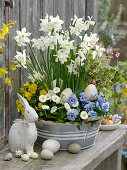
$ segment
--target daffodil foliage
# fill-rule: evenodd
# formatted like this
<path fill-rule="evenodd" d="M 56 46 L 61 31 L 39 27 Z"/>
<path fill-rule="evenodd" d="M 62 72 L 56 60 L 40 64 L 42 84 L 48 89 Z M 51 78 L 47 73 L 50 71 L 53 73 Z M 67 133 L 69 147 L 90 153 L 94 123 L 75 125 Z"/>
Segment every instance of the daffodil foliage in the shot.
<path fill-rule="evenodd" d="M 17 31 L 17 34 L 15 38 L 18 47 L 15 58 L 18 67 L 22 67 L 28 72 L 30 81 L 34 82 L 38 81 L 42 83 L 43 87 L 46 83 L 49 89 L 53 89 L 53 87 L 60 87 L 62 90 L 66 88 L 71 88 L 76 94 L 78 90 L 83 91 L 88 84 L 92 83 L 98 86 L 98 89 L 111 87 L 113 78 L 117 70 L 117 67 L 111 67 L 109 64 L 112 57 L 108 52 L 99 42 L 99 38 L 97 34 L 92 32 L 93 28 L 94 30 L 95 23 L 89 16 L 87 20 L 85 20 L 82 18 L 78 18 L 76 16 L 71 20 L 68 31 L 61 28 L 64 23 L 64 21 L 59 18 L 59 16 L 54 17 L 46 15 L 45 19 L 40 19 L 40 32 L 45 36 L 40 36 L 39 38 L 35 37 L 28 31 L 24 27 L 21 31 Z"/>

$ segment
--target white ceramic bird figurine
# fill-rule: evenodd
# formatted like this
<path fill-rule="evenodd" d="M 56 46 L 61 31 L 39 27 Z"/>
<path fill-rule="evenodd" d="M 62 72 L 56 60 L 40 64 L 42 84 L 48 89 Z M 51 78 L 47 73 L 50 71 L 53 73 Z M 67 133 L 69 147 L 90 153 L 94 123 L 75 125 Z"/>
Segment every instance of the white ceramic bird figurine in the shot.
<path fill-rule="evenodd" d="M 38 116 L 35 110 L 29 104 L 25 98 L 23 98 L 19 93 L 18 96 L 21 103 L 24 107 L 25 108 L 24 117 L 23 119 L 16 119 L 15 122 L 11 127 L 9 133 L 9 142 L 8 140 L 10 151 L 15 152 L 17 150 L 21 150 L 27 153 L 29 157 L 30 156 L 31 156 L 34 151 L 33 150 L 34 144 L 37 138 L 37 131 L 35 123 L 36 120 L 38 120 Z"/>

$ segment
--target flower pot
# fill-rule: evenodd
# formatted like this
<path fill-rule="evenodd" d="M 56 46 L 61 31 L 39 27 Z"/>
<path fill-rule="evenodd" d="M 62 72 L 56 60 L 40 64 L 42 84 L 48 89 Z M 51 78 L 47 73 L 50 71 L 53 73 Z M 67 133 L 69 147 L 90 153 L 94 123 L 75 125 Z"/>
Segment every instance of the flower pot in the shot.
<path fill-rule="evenodd" d="M 81 147 L 83 149 L 91 147 L 95 142 L 95 139 L 97 134 L 99 130 L 100 124 L 101 121 L 99 120 L 93 125 L 92 125 L 89 123 L 85 124 L 85 123 L 80 127 L 80 131 L 77 127 L 77 124 L 73 124 L 73 125 L 69 123 L 63 124 L 65 123 L 56 123 L 49 121 L 43 121 L 41 120 L 36 123 L 38 134 L 37 143 L 41 145 L 47 139 L 55 139 L 59 141 L 61 146 L 60 149 L 61 150 L 67 150 L 69 144 L 76 143 L 78 143 Z"/>

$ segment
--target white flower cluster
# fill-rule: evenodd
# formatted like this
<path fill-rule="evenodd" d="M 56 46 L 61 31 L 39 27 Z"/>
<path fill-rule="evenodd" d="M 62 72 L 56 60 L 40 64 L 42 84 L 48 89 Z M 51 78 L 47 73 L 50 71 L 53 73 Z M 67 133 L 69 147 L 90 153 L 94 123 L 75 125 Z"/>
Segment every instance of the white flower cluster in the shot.
<path fill-rule="evenodd" d="M 90 35 L 86 34 L 84 36 L 83 40 L 80 45 L 80 48 L 77 53 L 78 56 L 74 59 L 76 60 L 71 60 L 71 61 L 70 65 L 66 66 L 68 67 L 68 71 L 71 73 L 75 74 L 79 73 L 75 70 L 79 67 L 77 66 L 84 66 L 84 59 L 85 61 L 87 56 L 90 52 L 92 54 L 92 58 L 94 59 L 98 57 L 101 57 L 105 51 L 105 49 L 100 47 L 101 46 L 97 45 L 97 44 L 99 40 L 99 36 L 98 38 L 97 34 L 94 33 L 94 34 L 91 33 Z"/>
<path fill-rule="evenodd" d="M 30 42 L 30 39 L 28 37 L 32 34 L 30 32 L 26 32 L 26 28 L 23 28 L 21 31 L 17 31 L 17 35 L 18 36 L 14 37 L 16 41 L 18 46 L 25 46 L 27 45 L 25 44 Z"/>
<path fill-rule="evenodd" d="M 37 39 L 32 39 L 30 43 L 30 41 L 29 37 L 31 34 L 30 32 L 26 32 L 26 28 L 24 28 L 20 31 L 17 31 L 17 37 L 16 35 L 15 39 L 17 42 L 18 46 L 24 46 L 28 43 L 32 44 L 32 47 L 43 51 L 49 48 L 50 47 L 51 53 L 53 49 L 53 54 L 55 62 L 59 62 L 62 64 L 67 64 L 68 72 L 71 74 L 78 74 L 78 68 L 84 66 L 85 60 L 89 58 L 86 58 L 92 55 L 93 59 L 101 57 L 105 51 L 106 50 L 98 45 L 99 37 L 94 33 L 87 34 L 86 32 L 90 27 L 95 25 L 95 23 L 90 16 L 89 18 L 88 16 L 88 20 L 84 21 L 83 18 L 78 18 L 75 15 L 70 26 L 70 30 L 68 31 L 63 31 L 62 28 L 63 20 L 60 20 L 59 16 L 54 17 L 46 15 L 47 16 L 43 19 L 39 19 L 41 20 L 40 27 L 40 31 L 45 31 L 44 36 L 41 36 Z M 26 67 L 26 55 L 24 50 L 23 53 L 17 51 L 17 55 L 15 57 L 18 61 L 24 67 Z M 34 73 L 33 77 L 37 77 L 36 79 L 40 80 L 41 78 L 42 77 L 38 73 Z M 80 34 L 83 30 L 86 33 L 82 36 L 80 36 Z M 77 42 L 76 36 L 79 38 Z M 31 76 L 30 79 L 34 80 Z M 43 53 L 46 54 L 48 53 Z"/>
<path fill-rule="evenodd" d="M 17 62 L 17 67 L 22 67 L 27 68 L 26 65 L 26 50 L 23 50 L 23 53 L 16 51 L 17 55 L 13 58 L 15 58 Z"/>
<path fill-rule="evenodd" d="M 38 72 L 34 70 L 33 73 L 33 75 L 34 76 L 30 75 L 28 77 L 33 83 L 37 80 L 43 80 L 44 79 L 44 75 L 43 75 Z"/>
<path fill-rule="evenodd" d="M 84 22 L 83 18 L 77 18 L 77 16 L 74 16 L 74 19 L 72 19 L 73 21 L 71 25 L 70 26 L 70 31 L 72 34 L 76 34 L 78 37 L 82 31 L 87 31 L 89 29 L 90 25 L 94 25 L 95 23 L 93 20 L 92 22 L 90 17 L 88 17 L 88 20 Z"/>
<path fill-rule="evenodd" d="M 39 101 L 43 103 L 43 104 L 42 107 L 43 110 L 47 110 L 45 109 L 49 110 L 50 108 L 48 105 L 44 104 L 45 103 L 48 101 L 52 101 L 57 104 L 59 104 L 61 102 L 61 98 L 56 94 L 60 92 L 60 88 L 59 87 L 55 87 L 53 90 L 49 90 L 47 94 L 45 95 L 40 95 L 39 97 Z M 50 111 L 52 113 L 56 111 L 57 109 L 56 105 L 55 107 L 52 107 Z"/>
<path fill-rule="evenodd" d="M 47 14 L 45 18 L 46 19 L 40 19 L 41 21 L 40 28 L 40 32 L 42 29 L 42 31 L 50 33 L 53 31 L 57 31 L 61 29 L 62 29 L 62 24 L 65 22 L 62 20 L 60 20 L 58 14 L 56 17 L 50 16 L 50 18 Z"/>

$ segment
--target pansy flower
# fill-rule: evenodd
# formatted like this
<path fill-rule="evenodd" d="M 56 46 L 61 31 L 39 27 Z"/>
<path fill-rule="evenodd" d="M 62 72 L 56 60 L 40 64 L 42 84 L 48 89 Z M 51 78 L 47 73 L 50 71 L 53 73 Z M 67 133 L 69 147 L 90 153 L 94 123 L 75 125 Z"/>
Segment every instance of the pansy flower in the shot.
<path fill-rule="evenodd" d="M 86 104 L 89 103 L 88 99 L 85 95 L 83 91 L 81 94 L 80 92 L 80 98 L 79 96 L 80 101 Z"/>
<path fill-rule="evenodd" d="M 72 109 L 67 112 L 67 116 L 69 120 L 74 121 L 79 113 L 78 110 L 74 109 Z"/>
<path fill-rule="evenodd" d="M 96 119 L 97 117 L 97 112 L 96 112 L 92 110 L 88 112 L 88 114 L 92 119 Z"/>
<path fill-rule="evenodd" d="M 98 97 L 98 100 L 96 102 L 96 107 L 101 111 L 102 110 L 106 112 L 110 111 L 109 110 L 109 106 L 110 108 L 109 104 L 105 98 L 103 93 L 100 93 Z"/>
<path fill-rule="evenodd" d="M 73 94 L 68 98 L 67 103 L 70 103 L 68 104 L 72 105 L 78 101 L 78 100 L 75 94 Z"/>
<path fill-rule="evenodd" d="M 95 103 L 94 102 L 90 102 L 83 107 L 85 108 L 87 112 L 91 110 L 94 110 L 95 106 Z"/>

